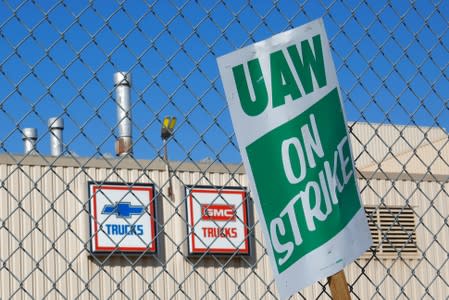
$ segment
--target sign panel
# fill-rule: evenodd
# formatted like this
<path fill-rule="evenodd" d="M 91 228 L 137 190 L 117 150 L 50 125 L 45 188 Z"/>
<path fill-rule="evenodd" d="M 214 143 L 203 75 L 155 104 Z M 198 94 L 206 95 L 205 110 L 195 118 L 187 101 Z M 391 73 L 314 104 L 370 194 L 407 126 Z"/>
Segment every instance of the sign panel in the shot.
<path fill-rule="evenodd" d="M 123 252 L 135 252 L 156 253 L 155 224 L 154 186 L 151 184 L 140 184 L 102 183 L 88 182 L 91 218 L 90 219 L 91 243 L 91 250 L 93 253 L 110 252 L 118 253 Z"/>
<path fill-rule="evenodd" d="M 220 188 L 203 186 L 186 186 L 186 206 L 188 225 L 188 246 L 189 254 L 200 254 L 204 253 L 217 254 L 249 254 L 248 225 L 247 205 L 246 200 L 247 194 L 245 189 L 224 187 Z"/>
<path fill-rule="evenodd" d="M 282 298 L 286 298 L 300 289 L 318 280 L 336 273 L 366 251 L 371 243 L 371 237 L 357 185 L 349 138 L 336 75 L 323 22 L 319 19 L 298 28 L 276 35 L 271 38 L 218 58 L 218 63 L 237 139 L 248 176 L 274 270 L 276 282 Z"/>

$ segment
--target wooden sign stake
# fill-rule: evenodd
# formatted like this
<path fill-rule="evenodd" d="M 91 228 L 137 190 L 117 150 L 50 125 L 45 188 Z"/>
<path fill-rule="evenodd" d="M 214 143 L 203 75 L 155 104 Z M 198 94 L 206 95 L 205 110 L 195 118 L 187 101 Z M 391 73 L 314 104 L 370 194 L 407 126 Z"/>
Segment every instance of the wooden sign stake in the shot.
<path fill-rule="evenodd" d="M 348 286 L 343 269 L 337 273 L 333 275 L 328 277 L 328 280 L 333 300 L 351 300 L 351 299 Z"/>

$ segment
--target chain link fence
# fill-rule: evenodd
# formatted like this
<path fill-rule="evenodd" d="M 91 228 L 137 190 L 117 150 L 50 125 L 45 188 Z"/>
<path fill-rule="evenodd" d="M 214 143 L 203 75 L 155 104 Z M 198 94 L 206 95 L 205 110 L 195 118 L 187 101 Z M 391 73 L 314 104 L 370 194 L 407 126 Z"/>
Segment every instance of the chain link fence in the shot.
<path fill-rule="evenodd" d="M 449 168 L 448 123 L 449 1 L 403 1 L 257 1 L 22 1 L 4 0 L 0 5 L 0 299 L 56 298 L 67 299 L 278 299 L 277 293 L 250 193 L 233 131 L 216 62 L 217 57 L 320 17 L 324 20 L 336 66 L 350 130 L 361 193 L 374 241 L 371 250 L 345 270 L 352 297 L 356 299 L 444 299 L 449 295 L 448 180 Z M 245 207 L 245 213 L 237 221 L 249 237 L 249 243 L 245 254 L 236 250 L 219 256 L 208 247 L 200 254 L 192 255 L 190 229 L 199 222 L 189 222 L 189 192 L 187 187 L 205 186 L 223 193 L 229 188 L 243 193 L 237 208 Z M 105 190 L 109 185 L 143 186 L 150 191 L 149 203 L 139 202 L 126 208 L 114 207 L 115 202 L 107 196 L 103 213 L 118 216 L 137 214 L 138 204 L 154 208 L 140 215 L 152 216 L 154 233 L 149 240 L 155 246 L 133 254 L 115 250 L 99 254 L 90 253 L 98 235 L 112 229 L 97 220 L 92 205 L 95 194 L 88 189 L 93 184 Z M 325 280 L 299 292 L 294 299 L 328 299 L 332 296 Z M 172 129 L 163 119 L 167 116 L 178 120 Z M 137 233 L 139 229 L 127 220 L 126 225 Z M 134 191 L 121 196 L 139 198 Z M 118 81 L 112 80 L 116 72 L 122 72 Z"/>

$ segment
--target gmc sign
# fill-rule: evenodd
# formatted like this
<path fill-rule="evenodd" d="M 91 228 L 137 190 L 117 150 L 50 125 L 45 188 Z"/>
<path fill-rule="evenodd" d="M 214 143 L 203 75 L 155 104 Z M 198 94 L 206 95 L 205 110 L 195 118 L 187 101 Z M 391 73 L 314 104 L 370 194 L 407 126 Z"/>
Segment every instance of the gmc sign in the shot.
<path fill-rule="evenodd" d="M 202 220 L 211 221 L 235 221 L 236 218 L 235 213 L 235 206 L 233 205 L 219 204 L 202 204 L 201 207 L 201 218 Z"/>
<path fill-rule="evenodd" d="M 188 238 L 188 249 L 189 255 L 246 255 L 250 254 L 249 231 L 247 207 L 247 193 L 245 188 L 235 187 L 199 186 L 185 186 L 186 198 L 186 219 L 188 222 L 187 230 Z"/>

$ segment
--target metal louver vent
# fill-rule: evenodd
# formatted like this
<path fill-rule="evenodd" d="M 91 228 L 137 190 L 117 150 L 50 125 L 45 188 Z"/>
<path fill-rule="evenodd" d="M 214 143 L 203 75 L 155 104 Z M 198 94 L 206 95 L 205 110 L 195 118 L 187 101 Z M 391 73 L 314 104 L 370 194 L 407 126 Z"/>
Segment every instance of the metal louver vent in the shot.
<path fill-rule="evenodd" d="M 376 209 L 375 207 L 365 207 L 365 210 L 367 217 L 369 228 L 371 232 L 373 243 L 370 249 L 375 251 L 378 248 L 379 244 L 379 231 L 377 226 L 378 222 L 378 218 L 377 214 Z"/>
<path fill-rule="evenodd" d="M 375 250 L 379 254 L 391 255 L 404 254 L 417 254 L 417 250 L 415 226 L 415 216 L 411 207 L 365 207 L 365 210 L 373 240 L 372 250 Z"/>

